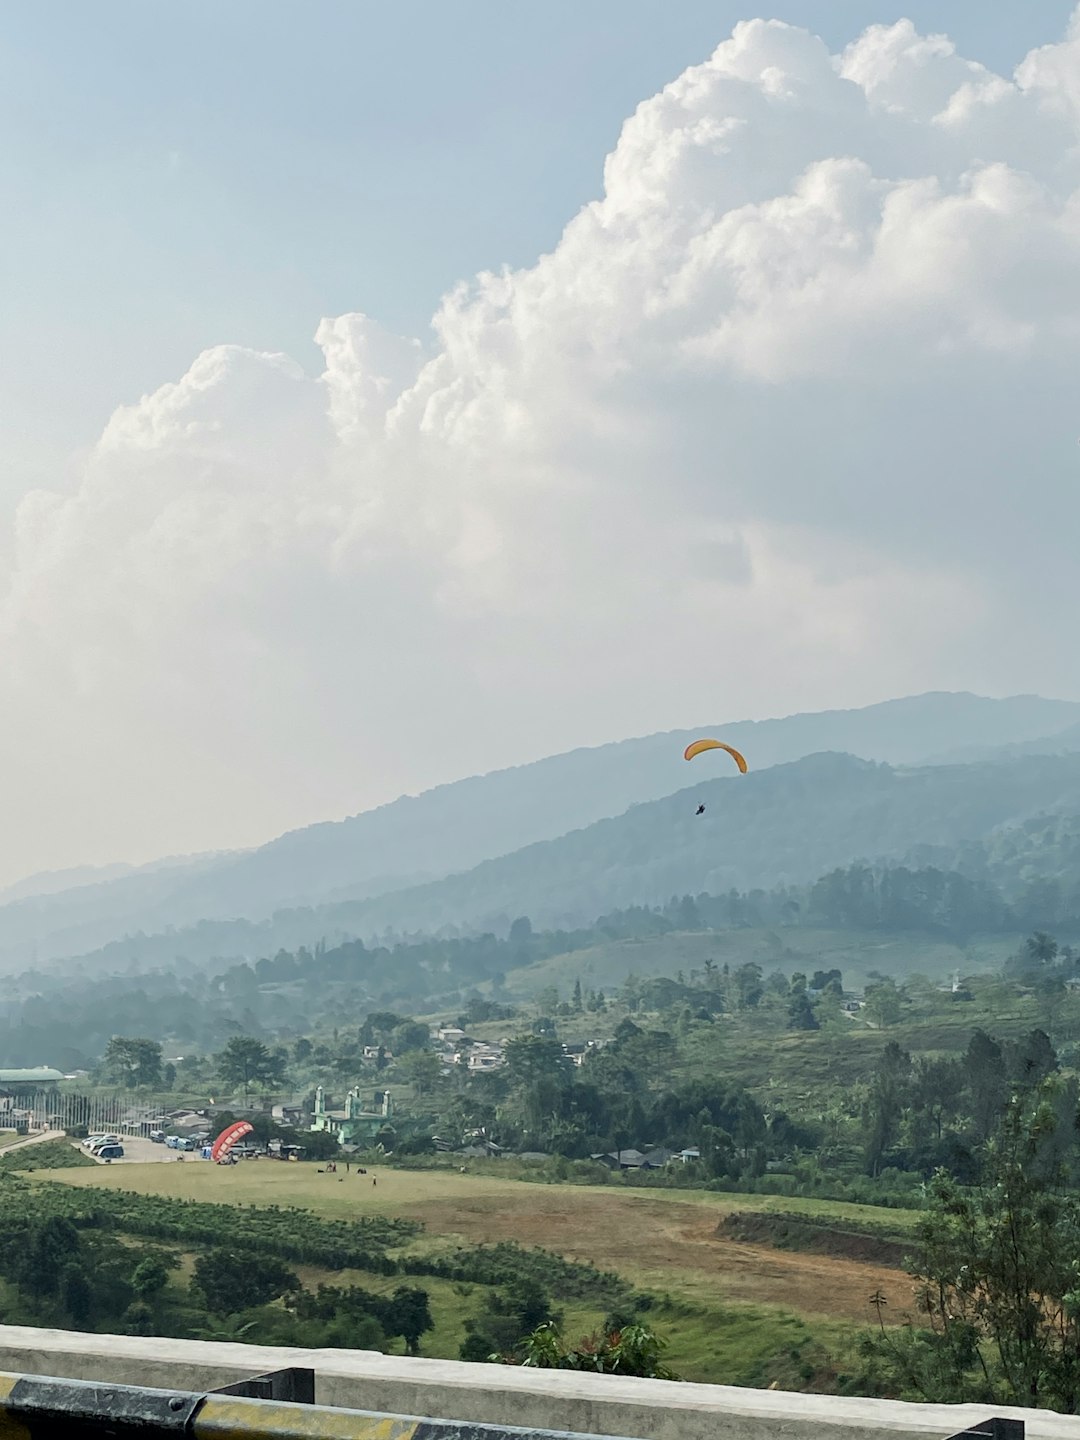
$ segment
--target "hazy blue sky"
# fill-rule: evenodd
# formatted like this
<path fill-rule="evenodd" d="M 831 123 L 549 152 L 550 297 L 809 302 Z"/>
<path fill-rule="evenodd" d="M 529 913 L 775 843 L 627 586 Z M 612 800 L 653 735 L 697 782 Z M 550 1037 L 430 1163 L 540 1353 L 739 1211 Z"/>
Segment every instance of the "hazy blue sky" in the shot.
<path fill-rule="evenodd" d="M 243 844 L 473 772 L 649 730 L 863 703 L 930 688 L 1080 696 L 1074 541 L 1080 530 L 1080 25 L 1067 2 L 779 0 L 765 12 L 749 0 L 403 3 L 21 0 L 0 13 L 0 718 L 0 883 L 35 869 Z"/>
<path fill-rule="evenodd" d="M 599 191 L 602 163 L 635 105 L 712 51 L 738 20 L 759 13 L 810 27 L 837 50 L 866 25 L 909 16 L 922 31 L 948 31 L 962 53 L 1008 75 L 1029 48 L 1060 36 L 1071 8 L 1067 0 L 1012 5 L 999 0 L 779 0 L 765 8 L 724 0 L 553 0 L 535 7 L 498 0 L 283 3 L 279 0 L 186 0 L 180 5 L 72 0 L 35 4 L 6 5 L 0 24 L 0 203 L 9 219 L 0 239 L 0 303 L 5 339 L 0 386 L 0 504 L 33 483 L 55 484 L 69 448 L 92 441 L 114 408 L 177 376 L 200 349 L 224 341 L 287 352 L 308 366 L 320 364 L 311 339 L 318 317 L 359 309 L 404 334 L 423 334 L 443 291 L 485 267 L 524 266 L 555 244 L 566 221 Z"/>

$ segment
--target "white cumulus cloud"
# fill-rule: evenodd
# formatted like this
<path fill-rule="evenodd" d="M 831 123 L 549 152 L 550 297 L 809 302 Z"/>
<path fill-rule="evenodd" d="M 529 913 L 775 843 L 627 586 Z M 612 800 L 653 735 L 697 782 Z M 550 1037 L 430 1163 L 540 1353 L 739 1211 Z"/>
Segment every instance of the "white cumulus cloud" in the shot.
<path fill-rule="evenodd" d="M 311 376 L 287 357 L 222 345 L 195 358 L 185 376 L 115 413 L 71 488 L 27 495 L 18 516 L 9 583 L 0 608 L 6 830 L 0 871 L 255 840 L 295 822 L 356 809 L 406 789 L 577 744 L 699 719 L 860 702 L 923 686 L 1080 691 L 1080 662 L 1071 632 L 1073 539 L 1080 519 L 1075 380 L 1080 353 L 1080 25 L 1002 77 L 964 59 L 945 36 L 920 36 L 908 22 L 870 28 L 837 56 L 804 30 L 756 19 L 634 112 L 606 163 L 604 193 L 570 220 L 556 248 L 524 270 L 482 274 L 445 297 L 426 342 L 390 335 L 360 313 L 323 320 L 316 331 L 325 369 Z"/>

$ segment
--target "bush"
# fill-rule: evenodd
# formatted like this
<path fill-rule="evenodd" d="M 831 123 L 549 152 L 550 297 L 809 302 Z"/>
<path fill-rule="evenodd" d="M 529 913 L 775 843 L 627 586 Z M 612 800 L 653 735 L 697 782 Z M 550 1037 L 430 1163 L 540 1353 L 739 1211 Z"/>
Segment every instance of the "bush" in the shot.
<path fill-rule="evenodd" d="M 549 1323 L 539 1326 L 520 1344 L 518 1357 L 504 1357 L 504 1362 L 532 1367 L 576 1370 L 673 1380 L 677 1378 L 659 1358 L 667 1344 L 646 1327 L 631 1324 L 620 1330 L 603 1331 L 583 1338 L 573 1347 L 565 1342 L 554 1325 Z"/>
<path fill-rule="evenodd" d="M 299 1278 L 279 1261 L 271 1257 L 261 1257 L 248 1253 L 239 1255 L 220 1250 L 213 1250 L 196 1260 L 192 1284 L 202 1295 L 209 1310 L 214 1314 L 226 1315 L 264 1305 L 288 1293 L 295 1293 L 301 1288 Z"/>

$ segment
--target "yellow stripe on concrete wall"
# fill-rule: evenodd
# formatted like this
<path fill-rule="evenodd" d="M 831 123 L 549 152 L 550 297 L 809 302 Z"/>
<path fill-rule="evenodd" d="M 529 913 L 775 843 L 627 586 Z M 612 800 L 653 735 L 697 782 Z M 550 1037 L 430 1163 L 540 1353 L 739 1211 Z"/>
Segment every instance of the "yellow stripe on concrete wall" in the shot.
<path fill-rule="evenodd" d="M 418 1421 L 364 1415 L 358 1412 L 225 1396 L 209 1395 L 194 1415 L 190 1431 L 195 1440 L 265 1440 L 290 1440 L 294 1437 L 321 1437 L 325 1440 L 415 1440 Z"/>
<path fill-rule="evenodd" d="M 30 1440 L 30 1431 L 7 1411 L 7 1402 L 20 1376 L 0 1374 L 0 1440 Z"/>

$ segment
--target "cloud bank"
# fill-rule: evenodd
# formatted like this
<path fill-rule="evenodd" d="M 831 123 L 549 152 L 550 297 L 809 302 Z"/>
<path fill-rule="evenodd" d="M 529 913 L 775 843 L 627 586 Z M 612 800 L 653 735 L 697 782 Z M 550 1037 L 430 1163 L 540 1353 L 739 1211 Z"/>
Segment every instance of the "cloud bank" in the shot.
<path fill-rule="evenodd" d="M 1080 649 L 1073 638 L 1080 340 L 1080 22 L 1005 78 L 963 59 L 944 36 L 919 36 L 908 22 L 869 29 L 837 57 L 799 28 L 754 19 L 635 111 L 605 165 L 603 195 L 570 220 L 556 249 L 525 270 L 481 274 L 445 298 L 424 341 L 391 336 L 360 313 L 323 320 L 316 331 L 326 368 L 311 376 L 287 357 L 223 345 L 200 354 L 183 377 L 114 414 L 71 488 L 28 495 L 20 508 L 0 622 L 5 878 L 42 866 L 253 841 L 307 819 L 344 813 L 448 777 L 665 725 L 865 701 L 926 687 L 1080 692 Z"/>

